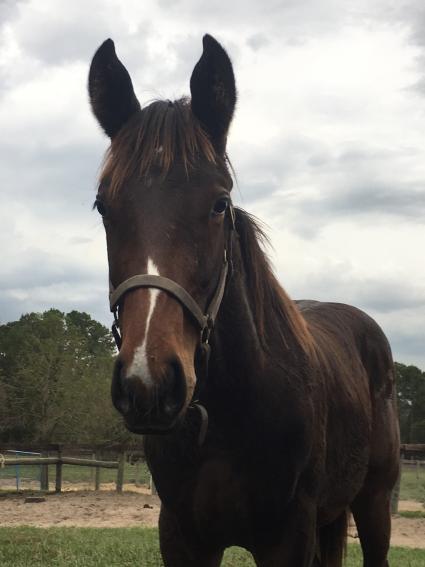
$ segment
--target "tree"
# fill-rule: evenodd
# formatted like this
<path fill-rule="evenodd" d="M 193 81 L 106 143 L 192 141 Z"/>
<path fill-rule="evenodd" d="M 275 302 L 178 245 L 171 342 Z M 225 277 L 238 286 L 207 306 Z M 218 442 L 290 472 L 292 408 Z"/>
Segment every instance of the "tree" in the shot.
<path fill-rule="evenodd" d="M 398 400 L 401 440 L 404 443 L 425 443 L 425 373 L 415 366 L 409 365 L 410 366 L 395 362 L 396 372 Z"/>
<path fill-rule="evenodd" d="M 96 442 L 111 441 L 128 437 L 117 413 L 112 406 L 110 395 L 110 380 L 114 360 L 115 348 L 110 332 L 87 314 L 75 311 L 65 314 L 53 308 L 43 313 L 32 313 L 22 316 L 20 320 L 0 326 L 0 402 L 2 409 L 0 416 L 0 439 L 6 441 L 47 443 L 52 442 Z"/>

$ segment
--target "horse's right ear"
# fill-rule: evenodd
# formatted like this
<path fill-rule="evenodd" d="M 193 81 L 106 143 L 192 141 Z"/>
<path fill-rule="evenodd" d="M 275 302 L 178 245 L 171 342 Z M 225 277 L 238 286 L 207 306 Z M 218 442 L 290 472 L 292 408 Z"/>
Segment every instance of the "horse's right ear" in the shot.
<path fill-rule="evenodd" d="M 117 57 L 113 41 L 109 38 L 99 47 L 94 56 L 90 68 L 88 82 L 89 95 L 92 109 L 99 123 L 107 135 L 112 139 L 132 115 L 140 109 L 140 105 L 135 95 L 129 73 Z"/>

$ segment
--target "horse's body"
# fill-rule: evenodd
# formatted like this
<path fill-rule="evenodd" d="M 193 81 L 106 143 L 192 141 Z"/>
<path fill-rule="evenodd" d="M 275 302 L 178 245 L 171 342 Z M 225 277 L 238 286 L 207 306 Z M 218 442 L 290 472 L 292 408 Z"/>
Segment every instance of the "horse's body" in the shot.
<path fill-rule="evenodd" d="M 149 436 L 146 440 L 147 457 L 162 501 L 161 521 L 162 548 L 169 565 L 219 565 L 219 557 L 226 546 L 237 545 L 250 549 L 260 565 L 311 565 L 317 535 L 324 565 L 340 565 L 345 537 L 347 509 L 352 506 L 360 533 L 367 532 L 362 542 L 371 560 L 366 565 L 383 565 L 390 534 L 390 494 L 398 472 L 398 437 L 396 424 L 394 377 L 390 349 L 382 331 L 366 314 L 347 305 L 300 301 L 299 306 L 312 333 L 318 359 L 300 361 L 303 357 L 294 344 L 284 353 L 272 353 L 265 359 L 252 346 L 259 341 L 248 322 L 249 316 L 243 290 L 235 283 L 228 291 L 222 311 L 232 318 L 215 333 L 208 379 L 199 395 L 200 402 L 208 409 L 210 420 L 208 436 L 202 448 L 197 447 L 199 416 L 194 410 L 181 430 L 167 437 Z M 190 562 L 185 550 L 191 550 L 193 558 Z M 181 554 L 183 558 L 179 564 L 175 558 Z"/>
<path fill-rule="evenodd" d="M 142 270 L 156 278 L 163 274 L 187 288 L 200 306 L 207 306 L 219 280 L 222 248 L 232 257 L 225 292 L 211 337 L 211 355 L 207 369 L 204 358 L 199 355 L 199 335 L 179 305 L 173 288 L 132 289 L 121 297 L 120 323 L 123 342 L 114 377 L 113 400 L 125 417 L 128 428 L 151 433 L 145 437 L 146 455 L 162 504 L 160 526 L 161 549 L 166 567 L 218 567 L 225 547 L 237 544 L 251 551 L 259 567 L 341 566 L 348 513 L 351 508 L 357 524 L 366 567 L 386 567 L 390 533 L 390 493 L 398 475 L 398 427 L 396 418 L 394 372 L 389 343 L 376 323 L 364 313 L 348 305 L 315 301 L 292 302 L 275 280 L 260 245 L 261 233 L 251 216 L 237 209 L 233 231 L 219 189 L 214 189 L 211 218 L 202 214 L 203 195 L 210 199 L 211 187 L 228 186 L 224 162 L 214 168 L 205 151 L 189 173 L 181 173 L 181 160 L 167 164 L 172 173 L 158 176 L 144 153 L 149 175 L 144 177 L 140 210 L 130 188 L 136 185 L 134 169 L 124 167 L 128 189 L 112 199 L 110 188 L 100 190 L 101 211 L 111 210 L 106 222 L 111 278 L 116 285 Z M 188 125 L 185 106 L 141 111 L 130 92 L 121 101 L 115 90 L 110 98 L 100 96 L 108 73 L 128 81 L 115 55 L 104 43 L 93 61 L 89 84 L 94 112 L 112 139 L 112 157 L 101 182 L 107 186 L 119 168 L 114 162 L 131 140 L 131 130 L 138 132 L 134 140 L 143 140 L 149 155 L 149 124 L 157 124 L 161 113 L 171 122 L 175 113 Z M 232 103 L 232 76 L 221 48 L 211 37 L 192 77 L 192 110 L 211 139 L 218 156 L 223 155 L 229 119 L 209 121 L 209 113 Z M 220 87 L 212 89 L 217 100 L 204 93 L 210 65 L 222 72 Z M 119 106 L 122 124 L 119 129 L 104 108 Z M 167 154 L 167 145 L 157 134 L 153 156 Z M 131 115 L 142 116 L 137 128 L 131 125 Z M 209 417 L 206 435 L 199 436 L 205 426 L 205 407 Z M 196 228 L 188 227 L 190 219 L 200 219 Z"/>

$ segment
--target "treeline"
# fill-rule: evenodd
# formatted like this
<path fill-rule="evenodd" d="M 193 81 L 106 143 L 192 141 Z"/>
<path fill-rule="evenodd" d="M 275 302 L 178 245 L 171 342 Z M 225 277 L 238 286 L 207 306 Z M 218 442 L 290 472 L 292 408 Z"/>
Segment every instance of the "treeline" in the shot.
<path fill-rule="evenodd" d="M 115 354 L 115 347 L 109 330 L 85 313 L 74 311 L 66 314 L 54 309 L 41 313 L 32 313 L 22 316 L 19 321 L 11 322 L 0 326 L 0 440 L 4 442 L 65 443 L 100 443 L 112 441 L 127 441 L 129 436 L 111 402 L 110 390 L 111 376 Z"/>
<path fill-rule="evenodd" d="M 397 386 L 399 419 L 401 439 L 401 443 L 425 443 L 425 373 L 415 366 L 411 365 L 406 365 L 395 362 Z"/>
<path fill-rule="evenodd" d="M 50 443 L 101 443 L 128 442 L 136 438 L 125 430 L 120 417 L 112 406 L 110 394 L 111 375 L 116 352 L 112 337 L 108 329 L 85 313 L 74 311 L 66 314 L 54 309 L 41 313 L 33 313 L 22 316 L 19 321 L 11 322 L 0 326 L 0 442 Z M 425 443 L 425 374 L 418 367 L 396 363 L 399 414 L 402 443 Z"/>

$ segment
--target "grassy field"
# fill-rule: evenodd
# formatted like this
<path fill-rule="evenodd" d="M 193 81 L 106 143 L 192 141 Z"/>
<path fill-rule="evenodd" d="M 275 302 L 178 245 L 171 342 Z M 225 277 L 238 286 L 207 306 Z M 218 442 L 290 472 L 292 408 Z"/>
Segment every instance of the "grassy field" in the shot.
<path fill-rule="evenodd" d="M 404 466 L 402 470 L 400 493 L 400 500 L 414 500 L 420 502 L 425 503 L 425 467 L 421 467 L 418 469 Z"/>
<path fill-rule="evenodd" d="M 162 567 L 162 562 L 159 553 L 158 534 L 156 529 L 129 528 L 121 529 L 56 528 L 48 529 L 22 527 L 18 528 L 0 528 L 0 566 L 5 567 L 52 566 L 61 567 L 123 567 L 137 565 L 141 567 Z M 391 551 L 390 560 L 392 565 L 407 567 L 423 567 L 425 563 L 425 550 L 395 548 Z M 226 551 L 223 567 L 253 567 L 254 563 L 250 554 L 239 548 L 232 548 Z M 358 567 L 362 566 L 360 549 L 356 544 L 349 545 L 346 567 Z"/>

